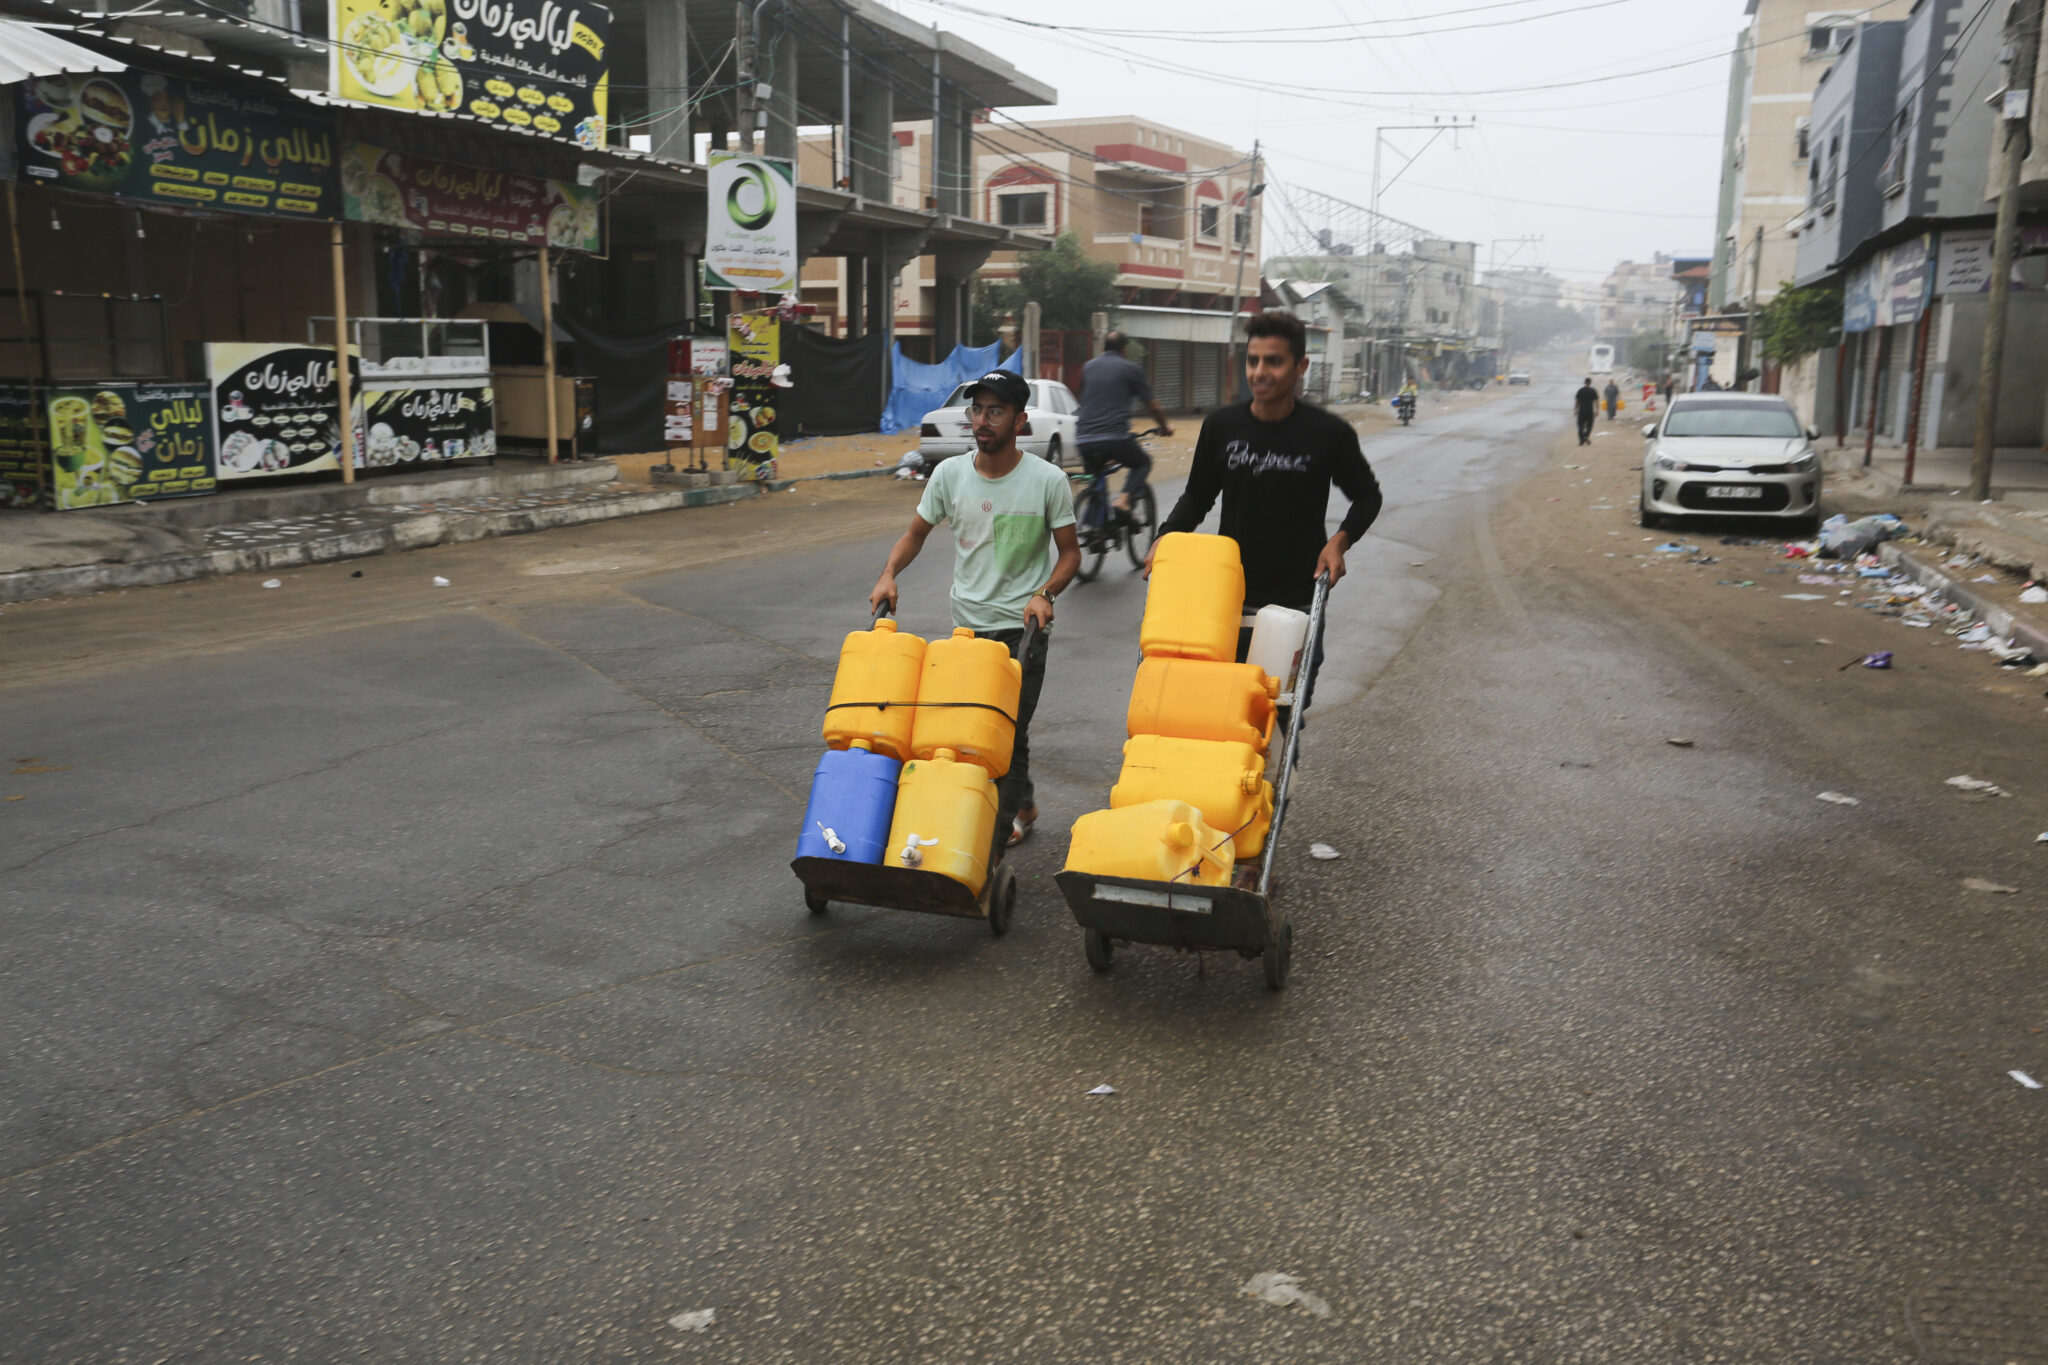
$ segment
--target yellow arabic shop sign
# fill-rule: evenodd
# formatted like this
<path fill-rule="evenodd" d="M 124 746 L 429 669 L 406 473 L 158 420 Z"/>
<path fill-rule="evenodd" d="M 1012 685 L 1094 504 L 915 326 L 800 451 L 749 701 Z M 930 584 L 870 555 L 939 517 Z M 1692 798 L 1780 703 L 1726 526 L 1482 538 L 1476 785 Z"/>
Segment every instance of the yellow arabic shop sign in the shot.
<path fill-rule="evenodd" d="M 582 0 L 330 0 L 330 30 L 343 36 L 330 50 L 330 87 L 342 98 L 399 109 L 465 114 L 475 119 L 593 148 L 605 145 L 611 10 Z"/>

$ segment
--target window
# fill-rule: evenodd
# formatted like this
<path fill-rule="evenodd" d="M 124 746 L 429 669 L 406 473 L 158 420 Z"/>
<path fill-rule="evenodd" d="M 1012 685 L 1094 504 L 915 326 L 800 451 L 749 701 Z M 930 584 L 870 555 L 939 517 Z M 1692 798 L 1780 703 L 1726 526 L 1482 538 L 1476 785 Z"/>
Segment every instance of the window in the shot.
<path fill-rule="evenodd" d="M 1666 418 L 1663 435 L 1667 437 L 1741 437 L 1797 439 L 1804 434 L 1798 418 L 1789 405 L 1748 402 L 1720 402 L 1707 400 L 1699 402 L 1675 404 Z"/>
<path fill-rule="evenodd" d="M 1811 154 L 1811 119 L 1803 116 L 1796 120 L 1794 137 L 1795 141 L 1795 160 L 1808 161 Z"/>
<path fill-rule="evenodd" d="M 1833 56 L 1842 51 L 1853 37 L 1856 31 L 1856 22 L 1853 16 L 1841 15 L 1828 17 L 1813 24 L 1808 31 L 1808 56 L 1813 57 Z"/>
<path fill-rule="evenodd" d="M 1249 245 L 1251 237 L 1250 215 L 1247 209 L 1238 209 L 1234 215 L 1233 240 L 1236 247 L 1243 248 Z"/>
<path fill-rule="evenodd" d="M 1048 225 L 1048 194 L 1044 192 L 1005 194 L 998 197 L 998 220 L 1001 227 L 1040 228 Z"/>
<path fill-rule="evenodd" d="M 1198 233 L 1204 240 L 1213 241 L 1218 239 L 1220 232 L 1221 205 L 1205 203 L 1198 206 Z"/>
<path fill-rule="evenodd" d="M 1880 169 L 1878 179 L 1880 188 L 1886 197 L 1893 197 L 1903 192 L 1906 184 L 1908 162 L 1910 157 L 1913 116 L 1913 102 L 1910 97 L 1892 121 L 1888 133 L 1887 157 Z"/>

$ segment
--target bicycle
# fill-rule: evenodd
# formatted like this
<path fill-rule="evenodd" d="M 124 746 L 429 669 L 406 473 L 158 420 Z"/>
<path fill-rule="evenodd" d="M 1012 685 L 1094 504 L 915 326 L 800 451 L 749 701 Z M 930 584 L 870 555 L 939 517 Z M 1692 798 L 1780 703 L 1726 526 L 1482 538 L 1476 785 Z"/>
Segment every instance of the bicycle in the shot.
<path fill-rule="evenodd" d="M 1130 509 L 1122 516 L 1112 515 L 1111 475 L 1126 466 L 1110 458 L 1086 474 L 1087 484 L 1076 501 L 1076 526 L 1083 559 L 1076 579 L 1081 582 L 1093 582 L 1110 552 L 1121 546 L 1127 551 L 1134 569 L 1144 566 L 1157 532 L 1156 500 L 1149 484 L 1141 484 L 1132 497 Z M 1147 438 L 1161 433 L 1162 428 L 1154 427 L 1135 434 L 1141 443 Z"/>

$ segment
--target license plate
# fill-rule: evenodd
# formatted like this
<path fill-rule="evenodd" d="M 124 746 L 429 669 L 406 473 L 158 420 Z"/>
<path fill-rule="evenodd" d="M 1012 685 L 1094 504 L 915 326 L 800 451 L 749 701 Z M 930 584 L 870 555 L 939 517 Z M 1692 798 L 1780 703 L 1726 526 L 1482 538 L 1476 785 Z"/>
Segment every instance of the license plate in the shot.
<path fill-rule="evenodd" d="M 1756 485 L 1721 485 L 1707 487 L 1707 496 L 1718 499 L 1761 499 L 1763 495 L 1763 487 Z"/>

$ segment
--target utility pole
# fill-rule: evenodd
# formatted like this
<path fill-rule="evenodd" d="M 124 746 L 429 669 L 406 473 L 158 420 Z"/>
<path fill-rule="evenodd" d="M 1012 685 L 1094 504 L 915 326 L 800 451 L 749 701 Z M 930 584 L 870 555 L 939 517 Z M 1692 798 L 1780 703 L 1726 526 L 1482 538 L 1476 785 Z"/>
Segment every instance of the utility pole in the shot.
<path fill-rule="evenodd" d="M 1760 369 L 1755 342 L 1764 235 L 1764 229 L 1760 224 L 1753 238 L 1750 287 L 1748 292 L 1743 330 L 1739 340 L 1736 373 L 1733 379 L 1739 390 L 1743 384 L 1743 376 L 1753 367 Z"/>
<path fill-rule="evenodd" d="M 2019 233 L 2018 216 L 2023 164 L 2031 146 L 2031 96 L 2041 37 L 2043 0 L 2018 0 L 2008 13 L 2007 34 L 2011 55 L 2002 105 L 2004 167 L 1994 237 L 1994 251 L 1979 380 L 1979 402 L 1968 497 L 1981 502 L 1990 498 L 2005 342 L 2011 291 L 2010 279 Z"/>
<path fill-rule="evenodd" d="M 1452 116 L 1448 124 L 1440 118 L 1428 125 L 1391 125 L 1376 127 L 1370 208 L 1372 221 L 1370 225 L 1372 235 L 1371 246 L 1377 248 L 1380 243 L 1381 220 L 1380 205 L 1383 189 L 1390 188 L 1411 165 L 1445 132 L 1455 132 L 1476 126 L 1476 116 L 1461 122 L 1461 116 Z M 1381 157 L 1384 134 L 1391 131 L 1431 131 L 1434 135 L 1414 156 L 1407 159 L 1406 163 L 1384 187 L 1381 183 Z"/>
<path fill-rule="evenodd" d="M 1227 354 L 1233 362 L 1229 392 L 1235 394 L 1241 381 L 1240 375 L 1241 365 L 1235 364 L 1238 332 L 1242 313 L 1244 264 L 1254 235 L 1252 223 L 1253 202 L 1263 191 L 1264 186 L 1260 178 L 1261 142 L 1255 139 L 1245 200 L 1244 239 L 1237 242 L 1237 225 L 1234 219 L 1231 225 L 1230 234 L 1237 252 L 1236 280 L 1232 293 L 1233 309 L 1230 328 L 1230 342 Z"/>
<path fill-rule="evenodd" d="M 735 29 L 736 99 L 741 153 L 751 154 L 754 150 L 756 116 L 755 107 L 756 36 L 750 22 L 753 16 L 744 0 L 735 4 Z"/>

